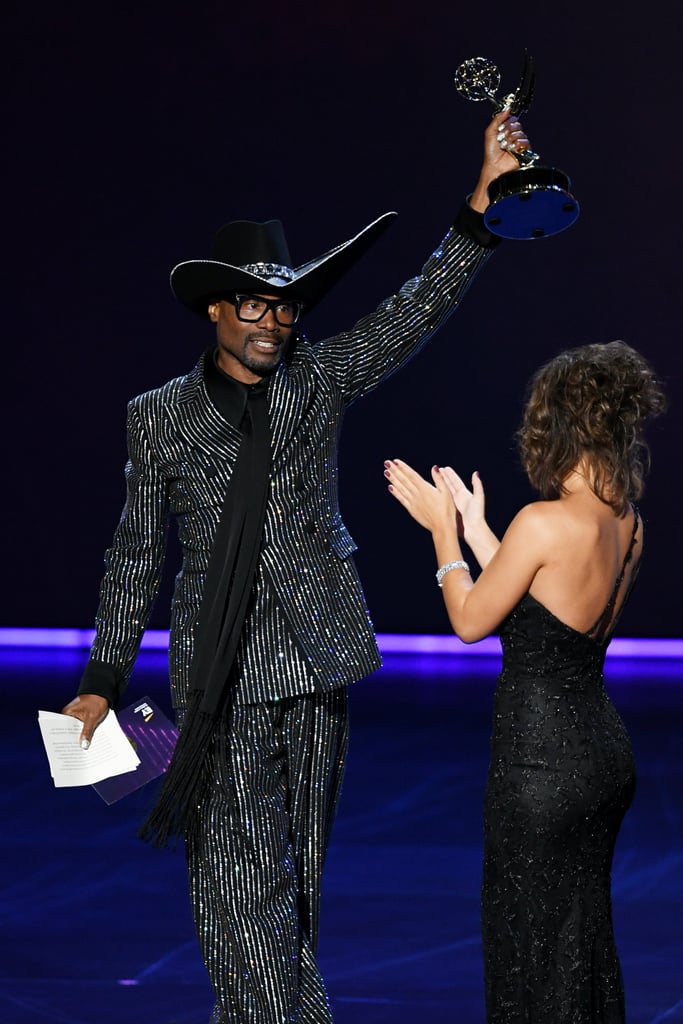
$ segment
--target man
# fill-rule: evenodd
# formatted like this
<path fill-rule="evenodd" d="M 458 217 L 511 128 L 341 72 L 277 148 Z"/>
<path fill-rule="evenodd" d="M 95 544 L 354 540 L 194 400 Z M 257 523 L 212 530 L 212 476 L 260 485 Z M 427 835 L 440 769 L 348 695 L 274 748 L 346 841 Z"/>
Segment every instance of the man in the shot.
<path fill-rule="evenodd" d="M 129 403 L 128 499 L 106 560 L 95 640 L 78 695 L 63 711 L 82 720 L 84 746 L 126 685 L 157 590 L 169 514 L 175 516 L 184 555 L 173 598 L 170 651 L 171 684 L 182 732 L 157 805 L 142 834 L 161 844 L 174 835 L 185 835 L 194 920 L 216 998 L 212 1024 L 330 1024 L 333 1017 L 315 959 L 321 874 L 340 789 L 347 744 L 346 685 L 379 668 L 380 659 L 352 556 L 355 546 L 342 521 L 337 500 L 337 444 L 344 409 L 404 364 L 450 315 L 496 243 L 482 224 L 489 181 L 518 165 L 513 153 L 529 146 L 517 119 L 502 111 L 486 129 L 483 168 L 474 194 L 420 275 L 348 331 L 314 345 L 295 330 L 301 310 L 313 306 L 385 228 L 387 214 L 345 244 L 293 271 L 280 222 L 228 224 L 216 235 L 212 260 L 190 260 L 174 268 L 170 282 L 178 299 L 216 324 L 216 342 L 191 373 Z"/>

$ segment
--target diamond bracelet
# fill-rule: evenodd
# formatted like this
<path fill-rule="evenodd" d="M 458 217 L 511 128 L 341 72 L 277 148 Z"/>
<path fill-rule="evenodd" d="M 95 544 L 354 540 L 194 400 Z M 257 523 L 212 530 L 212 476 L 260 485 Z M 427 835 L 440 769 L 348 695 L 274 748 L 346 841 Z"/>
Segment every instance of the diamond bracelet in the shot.
<path fill-rule="evenodd" d="M 435 575 L 439 588 L 442 588 L 444 576 L 450 571 L 454 569 L 461 568 L 469 573 L 470 571 L 468 563 L 461 560 L 455 560 L 447 563 L 438 569 Z"/>

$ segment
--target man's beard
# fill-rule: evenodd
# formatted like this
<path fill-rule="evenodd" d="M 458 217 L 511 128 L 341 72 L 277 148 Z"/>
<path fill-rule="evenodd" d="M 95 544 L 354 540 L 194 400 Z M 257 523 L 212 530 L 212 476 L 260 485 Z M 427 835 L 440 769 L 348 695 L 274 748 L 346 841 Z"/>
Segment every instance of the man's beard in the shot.
<path fill-rule="evenodd" d="M 245 368 L 256 375 L 262 378 L 269 377 L 276 373 L 282 360 L 282 353 L 278 351 L 276 361 L 271 364 L 264 363 L 245 355 L 240 361 Z"/>
<path fill-rule="evenodd" d="M 248 339 L 245 345 L 239 362 L 247 369 L 254 374 L 263 378 L 272 376 L 278 369 L 280 364 L 286 353 L 289 344 L 289 340 L 279 343 L 277 349 L 272 355 L 273 363 L 262 362 L 258 359 L 248 354 L 247 348 L 249 343 L 256 339 Z M 264 359 L 268 358 L 269 353 L 264 353 Z"/>

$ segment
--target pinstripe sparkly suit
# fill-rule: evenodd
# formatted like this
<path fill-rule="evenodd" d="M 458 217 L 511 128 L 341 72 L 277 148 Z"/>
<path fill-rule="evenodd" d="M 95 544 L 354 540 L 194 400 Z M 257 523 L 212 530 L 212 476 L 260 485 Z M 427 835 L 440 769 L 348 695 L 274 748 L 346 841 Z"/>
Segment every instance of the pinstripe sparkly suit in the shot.
<path fill-rule="evenodd" d="M 201 830 L 187 840 L 190 886 L 198 936 L 217 999 L 211 1020 L 225 1024 L 330 1024 L 332 1017 L 315 959 L 322 865 L 339 794 L 347 741 L 346 685 L 378 668 L 380 660 L 352 554 L 356 547 L 340 517 L 337 482 L 337 446 L 344 409 L 404 364 L 449 316 L 491 251 L 453 228 L 416 277 L 350 330 L 314 345 L 301 337 L 268 383 L 268 403 L 272 440 L 271 488 L 266 512 L 263 543 L 250 609 L 240 641 L 231 710 L 218 730 L 209 756 L 213 785 L 201 813 Z M 131 671 L 157 589 L 164 554 L 168 517 L 175 517 L 184 555 L 173 598 L 170 650 L 172 698 L 182 720 L 196 621 L 211 547 L 241 436 L 210 403 L 204 382 L 202 359 L 192 372 L 130 402 L 128 428 L 127 502 L 106 558 L 95 640 L 79 692 L 99 693 L 115 704 Z"/>

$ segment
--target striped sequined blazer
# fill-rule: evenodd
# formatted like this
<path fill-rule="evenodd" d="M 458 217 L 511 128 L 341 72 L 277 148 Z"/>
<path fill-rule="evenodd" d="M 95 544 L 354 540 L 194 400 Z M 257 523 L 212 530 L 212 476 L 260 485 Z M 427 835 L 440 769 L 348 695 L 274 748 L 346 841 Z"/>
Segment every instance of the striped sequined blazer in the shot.
<path fill-rule="evenodd" d="M 242 700 L 275 699 L 311 689 L 327 690 L 361 678 L 380 666 L 379 654 L 352 555 L 355 545 L 341 518 L 338 501 L 337 448 L 343 413 L 349 404 L 378 385 L 415 354 L 452 312 L 491 251 L 452 228 L 419 275 L 349 330 L 314 345 L 302 336 L 269 382 L 268 401 L 272 439 L 271 489 L 266 512 L 264 543 L 255 582 L 257 618 L 246 622 L 241 655 L 249 670 Z M 201 360 L 191 372 L 131 401 L 128 411 L 127 501 L 105 561 L 95 639 L 79 691 L 99 693 L 115 704 L 127 682 L 157 591 L 165 553 L 168 518 L 175 518 L 184 557 L 174 590 L 169 658 L 175 706 L 183 706 L 194 635 L 210 551 L 240 441 L 239 431 L 224 420 L 207 397 Z M 289 656 L 283 660 L 283 645 L 289 644 Z"/>

